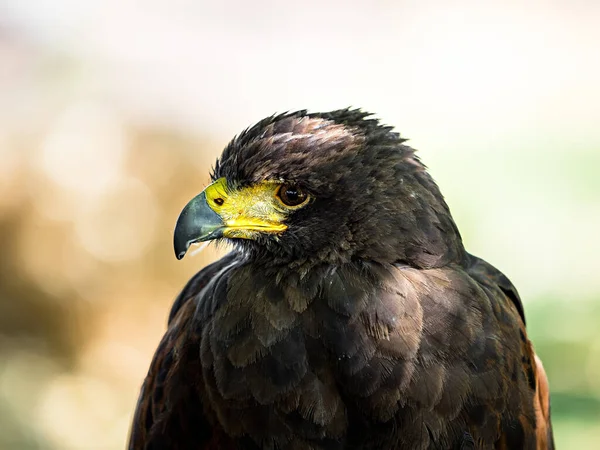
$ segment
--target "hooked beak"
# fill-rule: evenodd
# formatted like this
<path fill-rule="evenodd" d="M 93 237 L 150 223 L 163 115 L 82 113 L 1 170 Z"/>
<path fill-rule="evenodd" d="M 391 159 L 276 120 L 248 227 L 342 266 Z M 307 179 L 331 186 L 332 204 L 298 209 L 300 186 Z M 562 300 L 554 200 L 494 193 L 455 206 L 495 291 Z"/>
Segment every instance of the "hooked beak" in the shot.
<path fill-rule="evenodd" d="M 225 225 L 222 219 L 208 204 L 205 192 L 202 192 L 190 201 L 184 208 L 180 214 L 175 227 L 174 236 L 174 248 L 177 259 L 180 260 L 184 257 L 188 249 L 193 243 L 211 240 L 222 237 Z"/>
<path fill-rule="evenodd" d="M 286 230 L 287 226 L 284 222 L 286 216 L 279 206 L 275 196 L 279 185 L 269 182 L 264 182 L 253 186 L 237 189 L 230 189 L 225 178 L 221 178 L 207 186 L 205 190 L 190 201 L 183 209 L 177 221 L 174 233 L 174 248 L 177 259 L 182 259 L 191 245 L 198 242 L 207 241 L 220 238 L 241 239 L 256 239 L 259 235 L 267 233 L 278 234 Z"/>

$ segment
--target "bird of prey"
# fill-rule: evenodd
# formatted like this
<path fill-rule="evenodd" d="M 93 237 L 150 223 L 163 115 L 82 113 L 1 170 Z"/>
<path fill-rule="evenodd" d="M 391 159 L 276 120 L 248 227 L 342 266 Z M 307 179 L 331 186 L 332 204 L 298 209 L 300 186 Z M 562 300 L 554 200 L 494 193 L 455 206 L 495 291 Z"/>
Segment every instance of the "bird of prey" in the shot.
<path fill-rule="evenodd" d="M 443 196 L 421 161 L 400 135 L 359 109 L 346 109 L 323 113 L 294 112 L 267 117 L 231 140 L 214 167 L 211 184 L 183 208 L 174 231 L 175 256 L 180 260 L 192 244 L 213 239 L 231 244 L 232 252 L 197 273 L 178 295 L 170 313 L 167 330 L 153 358 L 138 401 L 129 441 L 129 449 L 317 450 L 366 449 L 553 449 L 547 377 L 527 335 L 522 303 L 515 287 L 497 268 L 467 252 Z"/>

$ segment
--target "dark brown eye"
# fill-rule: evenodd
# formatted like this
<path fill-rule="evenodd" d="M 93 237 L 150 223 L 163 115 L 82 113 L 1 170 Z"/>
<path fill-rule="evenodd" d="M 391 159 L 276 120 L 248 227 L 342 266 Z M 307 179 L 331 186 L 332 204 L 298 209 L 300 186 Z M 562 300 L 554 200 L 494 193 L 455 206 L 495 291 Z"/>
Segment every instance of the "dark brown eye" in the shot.
<path fill-rule="evenodd" d="M 298 206 L 304 203 L 308 200 L 308 196 L 305 192 L 295 185 L 289 184 L 282 184 L 278 191 L 278 195 L 283 204 L 287 206 L 294 207 Z"/>

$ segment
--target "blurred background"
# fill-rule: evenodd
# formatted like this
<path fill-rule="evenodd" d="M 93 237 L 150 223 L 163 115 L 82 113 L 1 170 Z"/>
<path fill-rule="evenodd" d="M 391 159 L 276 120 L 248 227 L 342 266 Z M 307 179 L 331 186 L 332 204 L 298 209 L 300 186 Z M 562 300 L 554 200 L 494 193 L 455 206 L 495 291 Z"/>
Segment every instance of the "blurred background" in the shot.
<path fill-rule="evenodd" d="M 469 250 L 498 266 L 517 284 L 525 303 L 531 337 L 549 373 L 556 440 L 560 449 L 593 449 L 600 443 L 600 81 L 600 3 L 592 0 L 507 2 L 431 1 L 283 1 L 113 0 L 0 0 L 0 449 L 123 449 L 139 387 L 164 328 L 171 302 L 190 276 L 219 255 L 212 249 L 177 262 L 171 246 L 173 225 L 182 206 L 206 185 L 210 167 L 231 136 L 270 113 L 306 108 L 316 112 L 354 105 L 369 109 L 410 139 L 444 191 Z"/>

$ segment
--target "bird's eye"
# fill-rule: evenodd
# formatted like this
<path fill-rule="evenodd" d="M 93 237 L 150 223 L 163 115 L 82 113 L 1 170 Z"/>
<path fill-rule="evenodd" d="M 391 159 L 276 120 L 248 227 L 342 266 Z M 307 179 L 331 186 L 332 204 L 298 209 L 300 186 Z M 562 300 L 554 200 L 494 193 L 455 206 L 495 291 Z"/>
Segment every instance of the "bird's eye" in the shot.
<path fill-rule="evenodd" d="M 284 184 L 280 186 L 277 195 L 283 204 L 289 207 L 297 207 L 307 202 L 309 198 L 308 194 L 301 189 L 297 186 L 292 184 Z"/>

